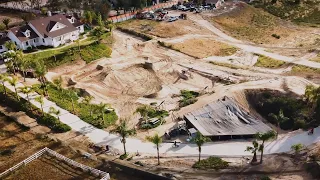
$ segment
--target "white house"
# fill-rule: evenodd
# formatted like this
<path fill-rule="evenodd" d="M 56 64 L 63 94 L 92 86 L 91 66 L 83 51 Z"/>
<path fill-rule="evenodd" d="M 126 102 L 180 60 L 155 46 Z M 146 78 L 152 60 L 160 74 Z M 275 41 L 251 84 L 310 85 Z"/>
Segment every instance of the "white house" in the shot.
<path fill-rule="evenodd" d="M 45 46 L 57 47 L 57 46 L 79 39 L 79 35 L 84 32 L 84 27 L 82 23 L 78 20 L 72 16 L 59 14 L 52 16 L 37 19 L 31 21 L 26 25 L 9 29 L 7 33 L 7 37 L 16 44 L 19 49 L 26 50 L 30 47 Z M 1 47 L 0 52 L 1 54 Z"/>

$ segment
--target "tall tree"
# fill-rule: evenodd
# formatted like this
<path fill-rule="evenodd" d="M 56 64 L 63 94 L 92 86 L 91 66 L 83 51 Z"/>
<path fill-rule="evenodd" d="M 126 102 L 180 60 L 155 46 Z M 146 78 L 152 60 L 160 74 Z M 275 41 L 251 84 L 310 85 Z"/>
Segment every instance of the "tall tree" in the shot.
<path fill-rule="evenodd" d="M 20 99 L 18 95 L 17 87 L 16 87 L 18 82 L 18 78 L 16 76 L 12 76 L 14 77 L 8 78 L 8 83 L 12 86 L 13 86 L 15 90 L 15 94 L 18 101 L 20 101 Z"/>
<path fill-rule="evenodd" d="M 276 139 L 278 136 L 280 127 L 280 123 L 282 123 L 288 120 L 289 120 L 289 118 L 284 116 L 283 110 L 281 108 L 278 115 L 277 115 L 273 113 L 270 113 L 268 116 L 273 118 L 276 122 L 277 128 L 277 132 Z"/>
<path fill-rule="evenodd" d="M 100 13 L 98 13 L 96 19 L 98 25 L 102 27 L 104 26 L 104 23 L 102 17 Z"/>
<path fill-rule="evenodd" d="M 312 85 L 309 85 L 307 86 L 306 87 L 304 96 L 309 105 L 310 106 L 311 106 L 309 114 L 310 114 L 311 117 L 315 111 L 315 109 L 320 98 L 320 87 L 316 87 Z"/>
<path fill-rule="evenodd" d="M 109 105 L 101 102 L 98 106 L 98 108 L 101 113 L 103 123 L 105 123 L 105 117 L 104 117 L 106 109 L 107 107 L 108 109 Z"/>
<path fill-rule="evenodd" d="M 124 150 L 124 154 L 127 154 L 126 148 L 125 143 L 126 145 L 126 138 L 132 135 L 135 135 L 136 133 L 135 129 L 131 129 L 128 127 L 127 120 L 122 119 L 121 121 L 120 119 L 120 124 L 116 126 L 116 128 L 112 131 L 120 135 L 121 137 L 121 142 L 123 145 Z"/>
<path fill-rule="evenodd" d="M 7 91 L 5 86 L 5 82 L 9 81 L 8 80 L 8 75 L 3 73 L 4 74 L 0 74 L 0 82 L 2 83 L 2 87 L 5 95 L 7 95 Z"/>
<path fill-rule="evenodd" d="M 257 141 L 255 139 L 252 143 L 252 146 L 247 146 L 246 150 L 244 151 L 248 151 L 252 153 L 253 153 L 253 157 L 251 163 L 253 164 L 257 162 L 257 152 L 259 149 L 259 145 Z"/>
<path fill-rule="evenodd" d="M 35 73 L 37 77 L 38 77 L 40 82 L 45 85 L 46 84 L 46 80 L 45 76 L 47 72 L 46 66 L 45 66 L 43 61 L 37 61 L 36 64 L 35 69 Z"/>
<path fill-rule="evenodd" d="M 85 11 L 84 16 L 85 16 L 84 19 L 87 24 L 92 25 L 93 20 L 93 16 L 91 11 Z"/>
<path fill-rule="evenodd" d="M 144 122 L 146 122 L 148 118 L 148 113 L 150 110 L 150 106 L 146 105 L 141 105 L 143 106 L 138 107 L 135 112 L 135 113 L 139 113 L 142 118 Z"/>
<path fill-rule="evenodd" d="M 4 18 L 2 21 L 2 22 L 6 27 L 7 31 L 9 29 L 9 25 L 11 21 L 12 20 L 8 18 Z"/>
<path fill-rule="evenodd" d="M 30 65 L 30 64 L 28 60 L 29 59 L 24 58 L 23 52 L 20 50 L 16 52 L 16 61 L 17 65 L 19 68 L 19 69 L 22 73 L 24 80 L 25 83 L 26 81 L 26 72 Z"/>
<path fill-rule="evenodd" d="M 20 87 L 19 90 L 20 92 L 27 95 L 27 99 L 30 107 L 31 109 L 31 104 L 29 96 L 30 93 L 34 92 L 34 89 L 30 86 L 22 86 L 24 87 Z"/>
<path fill-rule="evenodd" d="M 43 107 L 44 103 L 44 96 L 42 95 L 38 96 L 35 98 L 35 101 L 39 103 L 41 108 L 42 115 L 44 115 L 44 111 Z"/>
<path fill-rule="evenodd" d="M 260 163 L 264 162 L 263 161 L 264 145 L 265 141 L 267 141 L 275 138 L 276 136 L 276 132 L 272 130 L 269 131 L 265 133 L 258 133 L 256 134 L 256 138 L 261 141 L 262 141 L 262 143 L 259 148 L 259 150 L 261 153 L 260 159 Z"/>
<path fill-rule="evenodd" d="M 157 134 L 153 135 L 155 136 L 147 136 L 146 139 L 150 142 L 151 142 L 156 145 L 157 152 L 158 164 L 159 166 L 160 164 L 160 160 L 159 151 L 159 147 L 162 142 L 162 138 Z"/>
<path fill-rule="evenodd" d="M 195 138 L 193 140 L 196 144 L 198 147 L 199 154 L 199 158 L 198 160 L 200 163 L 201 157 L 202 145 L 210 140 L 208 138 L 204 136 L 198 131 L 196 134 Z"/>

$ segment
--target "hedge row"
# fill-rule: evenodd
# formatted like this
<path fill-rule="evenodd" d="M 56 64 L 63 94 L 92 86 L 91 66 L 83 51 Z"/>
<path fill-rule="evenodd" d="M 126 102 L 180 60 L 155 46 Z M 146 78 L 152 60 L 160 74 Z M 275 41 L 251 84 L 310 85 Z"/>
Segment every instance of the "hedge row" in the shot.
<path fill-rule="evenodd" d="M 139 32 L 136 32 L 136 31 L 124 28 L 118 26 L 117 29 L 123 32 L 139 37 L 147 41 L 150 40 L 154 39 L 152 37 L 152 36 L 147 35 Z"/>
<path fill-rule="evenodd" d="M 0 92 L 0 98 L 5 104 L 7 106 L 15 110 L 24 112 L 30 117 L 36 119 L 36 120 L 39 124 L 44 125 L 48 127 L 53 131 L 59 133 L 66 132 L 71 130 L 71 127 L 65 124 L 60 122 L 58 119 L 51 115 L 45 113 L 43 116 L 41 110 L 35 106 L 31 104 L 31 106 L 25 99 L 21 98 L 20 97 L 20 101 L 17 100 L 14 93 L 8 89 L 6 89 L 7 91 L 7 95 L 4 94 L 4 90 L 2 86 L 1 85 Z"/>

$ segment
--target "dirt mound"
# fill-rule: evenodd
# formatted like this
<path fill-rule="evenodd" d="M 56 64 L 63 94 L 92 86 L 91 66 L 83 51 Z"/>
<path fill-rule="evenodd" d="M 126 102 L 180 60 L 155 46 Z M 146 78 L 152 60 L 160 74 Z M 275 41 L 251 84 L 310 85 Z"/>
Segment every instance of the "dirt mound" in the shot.
<path fill-rule="evenodd" d="M 143 68 L 143 66 L 141 65 L 135 65 L 119 70 L 112 70 L 109 74 L 108 73 L 103 81 L 105 85 L 109 86 L 109 88 L 113 93 L 118 94 L 126 94 L 136 96 L 144 96 L 148 95 L 153 94 L 161 90 L 161 82 L 153 70 Z"/>

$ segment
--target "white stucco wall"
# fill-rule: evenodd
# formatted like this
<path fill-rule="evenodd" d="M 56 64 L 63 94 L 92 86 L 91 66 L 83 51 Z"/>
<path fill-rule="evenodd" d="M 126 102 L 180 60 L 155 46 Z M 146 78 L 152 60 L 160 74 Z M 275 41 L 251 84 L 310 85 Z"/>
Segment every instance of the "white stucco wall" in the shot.
<path fill-rule="evenodd" d="M 5 45 L 0 45 L 0 54 L 7 51 L 7 47 L 6 49 Z"/>
<path fill-rule="evenodd" d="M 12 41 L 16 43 L 18 48 L 22 48 L 21 42 L 13 33 L 9 31 L 9 33 L 7 35 L 11 40 Z"/>
<path fill-rule="evenodd" d="M 79 26 L 77 27 L 79 31 L 79 34 L 84 32 L 84 25 Z"/>

